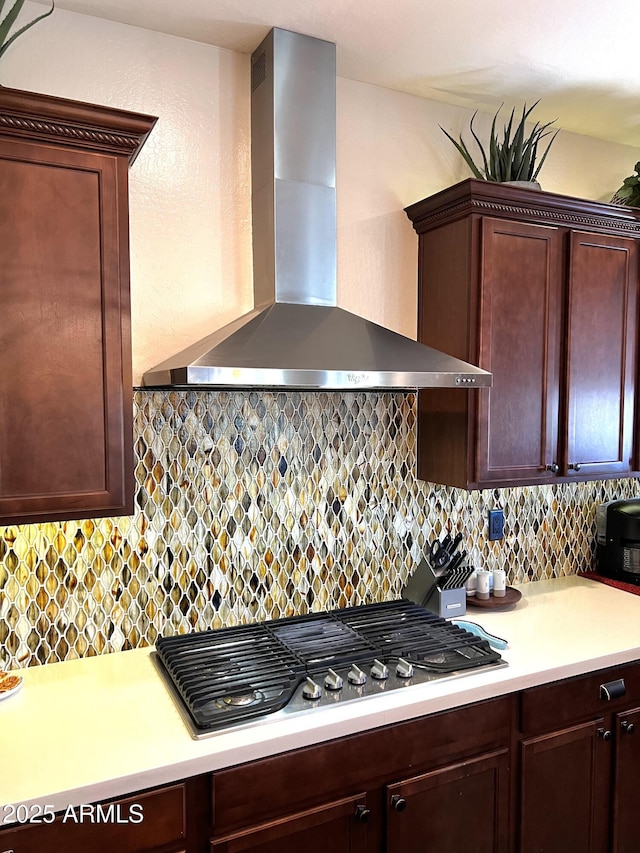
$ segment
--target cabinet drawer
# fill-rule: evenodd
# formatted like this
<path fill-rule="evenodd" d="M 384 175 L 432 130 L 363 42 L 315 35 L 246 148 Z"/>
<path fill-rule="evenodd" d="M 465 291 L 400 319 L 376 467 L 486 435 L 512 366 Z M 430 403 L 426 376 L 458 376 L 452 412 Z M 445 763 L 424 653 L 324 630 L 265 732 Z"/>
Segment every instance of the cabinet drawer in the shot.
<path fill-rule="evenodd" d="M 524 691 L 521 700 L 521 730 L 524 735 L 558 728 L 596 716 L 603 715 L 609 711 L 640 704 L 640 663 L 633 663 L 587 675 L 559 681 Z M 623 679 L 625 691 L 616 696 L 617 690 L 609 685 Z M 611 693 L 611 698 L 607 698 L 607 692 Z"/>
<path fill-rule="evenodd" d="M 105 804 L 76 806 L 59 815 L 53 823 L 23 824 L 0 832 L 0 851 L 12 851 L 16 853 L 45 853 L 49 851 L 63 851 L 67 853 L 135 853 L 153 848 L 175 845 L 174 849 L 182 849 L 186 834 L 185 785 L 179 784 L 170 787 L 139 794 Z"/>
<path fill-rule="evenodd" d="M 407 774 L 435 768 L 465 757 L 505 746 L 509 744 L 512 702 L 513 696 L 493 700 L 398 724 L 287 753 L 214 773 L 212 786 L 215 835 L 230 832 L 338 797 L 346 796 L 401 778 Z"/>
<path fill-rule="evenodd" d="M 269 822 L 210 841 L 210 853 L 307 853 L 325 853 L 329 848 L 333 851 L 348 851 L 352 853 L 366 853 L 366 827 L 369 811 L 366 804 L 366 795 L 361 793 L 354 796 L 319 806 L 309 810 L 289 815 L 279 820 Z"/>

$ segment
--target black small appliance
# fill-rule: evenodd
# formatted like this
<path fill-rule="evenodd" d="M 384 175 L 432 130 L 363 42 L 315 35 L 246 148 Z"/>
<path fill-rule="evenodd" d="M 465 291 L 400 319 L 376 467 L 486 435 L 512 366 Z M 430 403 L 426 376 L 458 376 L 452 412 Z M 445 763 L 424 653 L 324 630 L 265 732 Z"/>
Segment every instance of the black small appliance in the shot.
<path fill-rule="evenodd" d="M 601 575 L 623 581 L 640 585 L 640 499 L 610 501 L 596 508 L 597 531 L 597 554 L 598 570 Z"/>

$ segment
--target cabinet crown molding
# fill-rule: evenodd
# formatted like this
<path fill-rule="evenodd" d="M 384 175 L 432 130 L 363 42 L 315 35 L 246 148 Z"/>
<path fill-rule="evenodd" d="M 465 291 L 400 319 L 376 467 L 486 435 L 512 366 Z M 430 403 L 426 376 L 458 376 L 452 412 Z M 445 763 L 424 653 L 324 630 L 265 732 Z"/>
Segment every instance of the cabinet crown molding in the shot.
<path fill-rule="evenodd" d="M 52 144 L 67 144 L 79 148 L 125 156 L 132 163 L 155 124 L 158 118 L 127 111 L 19 90 L 0 87 L 0 134 L 5 137 L 14 137 L 34 141 L 45 141 Z"/>
<path fill-rule="evenodd" d="M 423 233 L 446 222 L 450 222 L 473 213 L 480 215 L 495 215 L 503 218 L 542 224 L 579 228 L 640 236 L 640 209 L 587 200 L 543 191 L 510 186 L 505 184 L 474 179 L 467 179 L 404 208 L 417 233 Z"/>

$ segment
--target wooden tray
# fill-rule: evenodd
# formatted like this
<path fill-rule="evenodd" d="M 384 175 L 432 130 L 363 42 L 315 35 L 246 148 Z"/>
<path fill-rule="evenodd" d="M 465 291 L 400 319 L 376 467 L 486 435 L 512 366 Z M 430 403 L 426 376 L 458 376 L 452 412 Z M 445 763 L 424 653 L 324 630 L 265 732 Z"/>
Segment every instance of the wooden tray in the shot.
<path fill-rule="evenodd" d="M 517 589 L 507 586 L 504 597 L 494 597 L 492 593 L 489 599 L 480 599 L 475 596 L 467 597 L 467 607 L 476 607 L 480 609 L 501 610 L 506 610 L 515 607 L 522 597 L 522 593 Z"/>

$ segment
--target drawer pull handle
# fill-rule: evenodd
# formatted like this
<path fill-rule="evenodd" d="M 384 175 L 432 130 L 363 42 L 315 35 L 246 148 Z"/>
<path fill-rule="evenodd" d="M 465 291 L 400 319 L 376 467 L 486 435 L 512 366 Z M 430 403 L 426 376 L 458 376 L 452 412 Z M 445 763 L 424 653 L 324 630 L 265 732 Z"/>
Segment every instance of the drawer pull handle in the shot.
<path fill-rule="evenodd" d="M 597 733 L 598 737 L 605 741 L 609 741 L 612 739 L 613 735 L 611 731 L 603 728 L 598 728 Z"/>
<path fill-rule="evenodd" d="M 546 465 L 546 470 L 554 474 L 558 474 L 559 472 L 559 466 L 557 463 L 554 463 Z"/>
<path fill-rule="evenodd" d="M 393 795 L 391 798 L 391 807 L 397 812 L 401 812 L 405 810 L 407 804 L 406 799 L 397 795 Z"/>
<path fill-rule="evenodd" d="M 623 678 L 600 685 L 600 698 L 607 701 L 622 697 L 626 694 L 626 686 Z"/>
<path fill-rule="evenodd" d="M 355 815 L 357 820 L 364 823 L 368 821 L 370 817 L 371 813 L 370 809 L 364 805 L 358 805 L 356 808 Z"/>
<path fill-rule="evenodd" d="M 633 722 L 629 722 L 625 720 L 621 722 L 621 726 L 622 730 L 628 734 L 633 734 L 635 731 L 635 725 Z"/>

